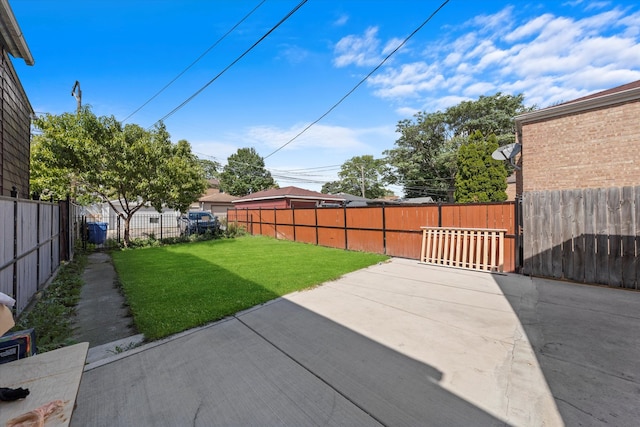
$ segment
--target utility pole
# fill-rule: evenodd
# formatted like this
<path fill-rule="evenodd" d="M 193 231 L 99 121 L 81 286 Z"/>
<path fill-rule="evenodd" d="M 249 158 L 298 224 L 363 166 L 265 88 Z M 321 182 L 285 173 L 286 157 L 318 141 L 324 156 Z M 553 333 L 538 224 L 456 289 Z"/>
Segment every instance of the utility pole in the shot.
<path fill-rule="evenodd" d="M 359 167 L 361 167 L 361 187 L 362 197 L 365 198 L 365 181 L 364 168 L 364 164 L 363 164 Z"/>
<path fill-rule="evenodd" d="M 79 115 L 81 108 L 82 96 L 82 92 L 80 88 L 80 82 L 76 80 L 74 85 L 72 89 L 71 95 L 75 97 L 77 101 L 77 112 Z"/>

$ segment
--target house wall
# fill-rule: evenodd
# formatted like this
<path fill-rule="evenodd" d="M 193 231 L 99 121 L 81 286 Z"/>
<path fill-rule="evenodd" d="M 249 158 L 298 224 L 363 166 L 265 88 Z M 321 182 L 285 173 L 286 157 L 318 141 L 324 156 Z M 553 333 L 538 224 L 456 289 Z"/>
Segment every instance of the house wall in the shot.
<path fill-rule="evenodd" d="M 0 102 L 0 195 L 10 196 L 13 187 L 17 188 L 19 198 L 30 198 L 29 184 L 30 170 L 30 130 L 32 109 L 11 62 L 3 47 L 0 62 L 0 88 L 2 95 Z"/>
<path fill-rule="evenodd" d="M 638 147 L 640 140 L 640 101 L 636 101 L 607 107 L 523 124 L 521 137 L 523 164 L 521 179 L 523 192 L 534 191 L 634 186 L 640 184 L 640 151 Z"/>
<path fill-rule="evenodd" d="M 228 209 L 234 209 L 234 205 L 231 203 L 224 204 L 213 202 L 200 202 L 200 209 L 206 211 L 210 211 L 214 215 L 221 217 L 225 217 Z"/>
<path fill-rule="evenodd" d="M 289 202 L 289 208 L 298 208 L 296 209 L 305 208 L 315 208 L 318 204 L 318 202 L 314 201 L 306 201 L 292 200 L 290 201 Z"/>

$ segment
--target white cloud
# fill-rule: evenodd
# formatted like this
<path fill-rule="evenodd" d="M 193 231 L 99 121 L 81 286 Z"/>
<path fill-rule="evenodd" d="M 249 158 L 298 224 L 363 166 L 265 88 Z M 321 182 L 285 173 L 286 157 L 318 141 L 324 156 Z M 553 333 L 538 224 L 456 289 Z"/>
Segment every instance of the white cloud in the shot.
<path fill-rule="evenodd" d="M 297 64 L 303 62 L 309 55 L 309 51 L 299 46 L 293 45 L 284 45 L 280 50 L 278 58 L 283 59 L 292 64 Z"/>
<path fill-rule="evenodd" d="M 496 87 L 493 83 L 485 82 L 478 82 L 467 86 L 464 90 L 464 95 L 469 97 L 476 98 L 482 95 L 495 91 Z"/>
<path fill-rule="evenodd" d="M 334 26 L 344 26 L 349 20 L 349 16 L 345 14 L 339 16 L 333 23 Z"/>
<path fill-rule="evenodd" d="M 316 124 L 284 148 L 288 150 L 316 148 L 345 151 L 363 149 L 367 146 L 362 136 L 373 130 L 365 129 L 358 129 L 335 126 Z M 277 149 L 289 141 L 302 131 L 309 124 L 296 124 L 288 129 L 284 129 L 273 126 L 259 126 L 248 128 L 239 137 L 251 145 L 257 147 L 266 147 L 266 149 Z"/>
<path fill-rule="evenodd" d="M 369 27 L 362 36 L 354 35 L 350 35 L 343 38 L 335 45 L 334 52 L 336 56 L 334 59 L 334 65 L 337 67 L 342 67 L 353 64 L 360 66 L 368 66 L 377 65 L 381 59 L 378 52 L 381 41 L 377 38 L 378 27 Z"/>
<path fill-rule="evenodd" d="M 505 93 L 524 93 L 527 104 L 535 104 L 542 107 L 558 102 L 571 100 L 597 90 L 609 88 L 639 79 L 640 70 L 640 29 L 640 13 L 627 14 L 618 7 L 580 18 L 559 16 L 543 13 L 523 20 L 513 14 L 513 8 L 507 7 L 497 14 L 479 17 L 464 24 L 465 33 L 454 35 L 452 44 L 446 42 L 447 34 L 440 41 L 430 42 L 424 53 L 424 61 L 411 63 L 412 70 L 422 70 L 421 74 L 408 72 L 406 65 L 390 69 L 381 77 L 370 82 L 376 89 L 376 94 L 381 97 L 393 97 L 398 101 L 419 97 L 414 102 L 421 102 L 421 108 L 442 109 L 468 97 L 476 98 L 480 95 L 491 94 L 499 91 Z M 501 26 L 508 28 L 507 20 L 514 26 L 503 38 L 480 35 L 485 29 L 478 27 L 482 25 L 494 28 Z M 442 76 L 436 85 L 422 86 L 418 83 L 434 76 Z M 403 111 L 410 111 L 415 107 L 404 104 Z M 423 78 L 412 81 L 408 76 Z"/>
<path fill-rule="evenodd" d="M 513 6 L 509 6 L 492 15 L 479 15 L 465 25 L 472 25 L 476 27 L 484 33 L 491 33 L 498 34 L 507 30 L 511 27 L 514 20 L 512 14 L 514 8 Z"/>
<path fill-rule="evenodd" d="M 545 14 L 530 21 L 524 25 L 520 26 L 510 33 L 504 37 L 505 41 L 510 42 L 514 42 L 530 36 L 537 33 L 541 30 L 552 20 L 553 16 L 552 14 Z"/>
<path fill-rule="evenodd" d="M 432 90 L 442 85 L 445 80 L 436 66 L 426 64 L 422 62 L 401 65 L 400 69 L 392 69 L 385 73 L 369 79 L 369 84 L 380 87 L 375 93 L 382 98 L 393 98 L 416 97 L 422 92 Z"/>

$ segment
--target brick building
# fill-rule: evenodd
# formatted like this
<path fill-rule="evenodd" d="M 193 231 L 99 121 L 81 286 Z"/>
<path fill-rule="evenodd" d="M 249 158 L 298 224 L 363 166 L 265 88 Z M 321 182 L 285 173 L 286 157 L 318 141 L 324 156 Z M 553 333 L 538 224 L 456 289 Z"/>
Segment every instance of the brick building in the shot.
<path fill-rule="evenodd" d="M 640 184 L 640 151 L 637 146 L 640 141 L 640 80 L 558 105 L 524 114 L 515 118 L 518 142 L 522 144 L 523 166 L 518 178 L 518 194 L 529 191 L 634 186 Z"/>
<path fill-rule="evenodd" d="M 34 61 L 20 29 L 7 0 L 0 0 L 0 46 L 2 50 L 0 58 L 0 89 L 1 93 L 0 106 L 0 196 L 10 196 L 15 189 L 18 197 L 29 198 L 30 156 L 30 127 L 33 110 L 8 55 L 10 54 L 15 58 L 22 58 L 27 65 L 33 65 Z"/>
<path fill-rule="evenodd" d="M 520 115 L 515 118 L 517 140 L 522 146 L 521 156 L 518 161 L 522 169 L 517 175 L 517 193 L 522 196 L 523 272 L 528 274 L 636 289 L 640 289 L 640 263 L 636 248 L 640 241 L 640 190 L 640 80 L 558 105 Z"/>

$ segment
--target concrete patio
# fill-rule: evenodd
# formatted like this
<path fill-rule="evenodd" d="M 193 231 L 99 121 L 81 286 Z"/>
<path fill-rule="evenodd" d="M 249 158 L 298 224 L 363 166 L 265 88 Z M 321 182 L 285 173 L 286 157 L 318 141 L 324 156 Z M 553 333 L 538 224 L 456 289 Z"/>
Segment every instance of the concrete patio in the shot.
<path fill-rule="evenodd" d="M 391 426 L 496 425 L 536 426 L 581 425 L 633 425 L 640 418 L 638 353 L 640 348 L 640 293 L 531 278 L 509 274 L 491 274 L 423 265 L 411 260 L 393 259 L 307 291 L 295 293 L 214 323 L 86 365 L 71 425 L 80 426 L 244 426 L 387 425 Z"/>

